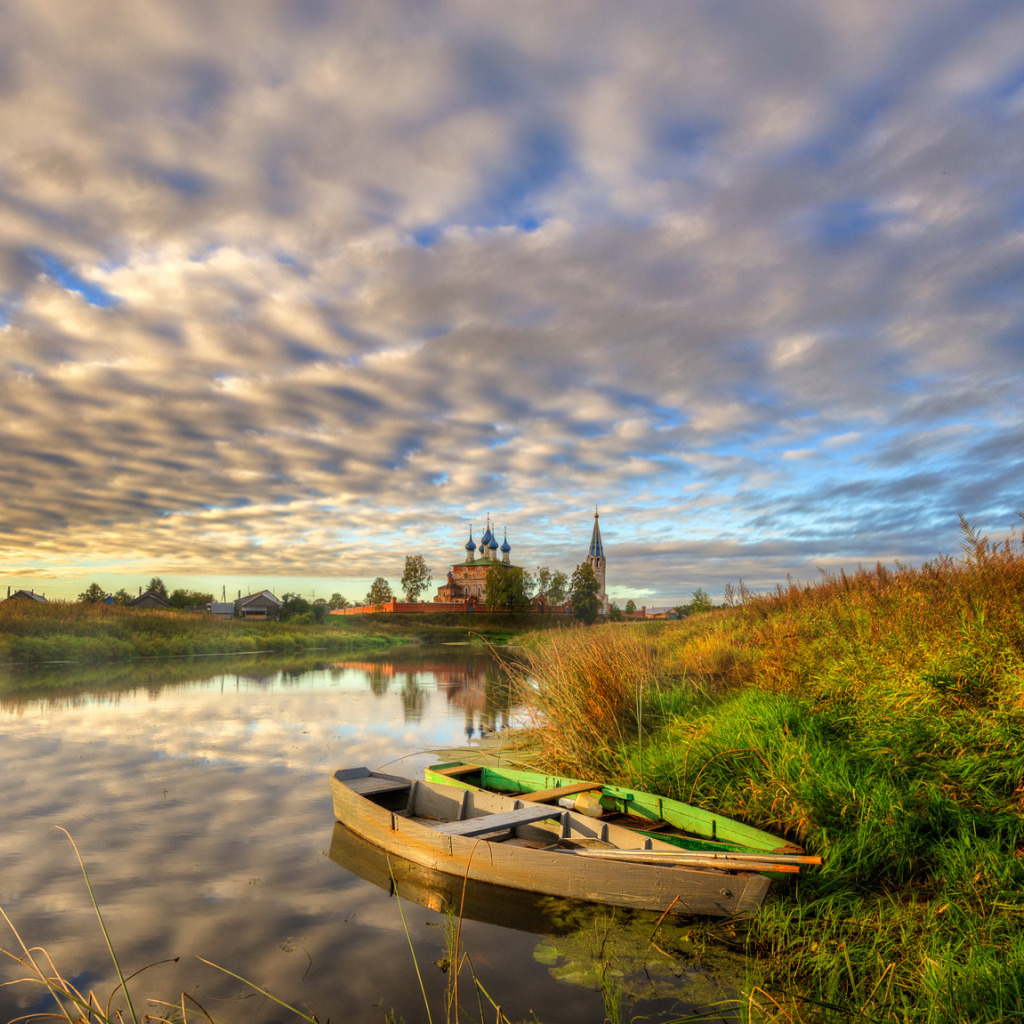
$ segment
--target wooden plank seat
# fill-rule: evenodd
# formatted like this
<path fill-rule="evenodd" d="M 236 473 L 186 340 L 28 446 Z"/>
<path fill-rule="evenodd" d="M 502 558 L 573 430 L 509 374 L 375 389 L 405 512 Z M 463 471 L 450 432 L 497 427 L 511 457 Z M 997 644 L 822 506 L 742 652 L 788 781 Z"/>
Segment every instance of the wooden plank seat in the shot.
<path fill-rule="evenodd" d="M 435 826 L 437 831 L 445 834 L 469 837 L 510 830 L 518 826 L 559 816 L 560 812 L 544 806 L 528 805 L 514 810 L 464 819 L 459 821 L 440 823 Z"/>
<path fill-rule="evenodd" d="M 551 789 L 519 794 L 518 799 L 538 803 L 558 801 L 558 799 L 588 791 L 600 791 L 600 784 L 591 782 L 579 782 L 573 784 Z"/>
<path fill-rule="evenodd" d="M 474 764 L 460 764 L 449 767 L 432 769 L 435 774 L 450 777 L 456 777 L 467 774 L 471 774 L 479 771 L 481 766 Z"/>
<path fill-rule="evenodd" d="M 345 785 L 357 793 L 364 796 L 371 796 L 394 792 L 408 791 L 411 787 L 411 780 L 402 780 L 370 776 L 345 780 Z"/>

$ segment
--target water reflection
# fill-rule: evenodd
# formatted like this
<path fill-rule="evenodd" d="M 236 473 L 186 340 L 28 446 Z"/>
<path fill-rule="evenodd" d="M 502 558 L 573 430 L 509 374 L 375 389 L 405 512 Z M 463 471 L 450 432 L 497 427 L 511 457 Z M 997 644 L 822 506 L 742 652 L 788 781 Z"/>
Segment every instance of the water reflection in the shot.
<path fill-rule="evenodd" d="M 175 1001 L 185 990 L 219 1020 L 257 1023 L 289 1019 L 242 984 L 201 964 L 196 957 L 211 959 L 326 1019 L 379 1023 L 387 1009 L 410 1022 L 426 1018 L 405 927 L 386 891 L 330 860 L 333 816 L 328 780 L 335 768 L 361 763 L 418 778 L 436 749 L 455 746 L 508 723 L 515 715 L 500 665 L 485 653 L 457 647 L 343 659 L 322 657 L 210 659 L 0 676 L 0 777 L 5 780 L 0 816 L 0 903 L 29 943 L 44 946 L 60 968 L 107 998 L 117 984 L 77 863 L 57 824 L 70 830 L 82 852 L 114 943 L 128 972 L 178 956 L 178 962 L 151 968 L 131 983 L 137 1007 L 156 1013 L 146 997 Z M 509 1016 L 570 1024 L 604 1017 L 599 983 L 568 984 L 554 975 L 594 958 L 584 945 L 542 964 L 549 939 L 524 930 L 467 919 L 462 942 Z M 444 956 L 443 919 L 430 909 L 415 907 L 405 918 L 434 1007 L 442 1007 L 446 978 L 430 964 Z M 0 987 L 0 1021 L 52 1007 L 26 986 Z M 18 975 L 6 958 L 0 965 L 0 982 Z M 1 933 L 0 947 L 11 948 L 11 935 Z"/>

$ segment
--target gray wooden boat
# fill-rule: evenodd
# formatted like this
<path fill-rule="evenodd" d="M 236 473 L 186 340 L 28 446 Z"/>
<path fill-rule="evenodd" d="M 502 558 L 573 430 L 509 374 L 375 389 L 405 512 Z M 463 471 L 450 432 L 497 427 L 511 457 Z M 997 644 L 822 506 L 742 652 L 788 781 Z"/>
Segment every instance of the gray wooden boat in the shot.
<path fill-rule="evenodd" d="M 772 880 L 763 871 L 778 871 L 785 858 L 764 858 L 756 854 L 707 854 L 684 851 L 662 841 L 556 806 L 542 805 L 479 790 L 462 789 L 375 772 L 362 766 L 336 771 L 330 780 L 336 819 L 389 854 L 450 875 L 551 896 L 689 916 L 749 916 L 759 908 Z"/>

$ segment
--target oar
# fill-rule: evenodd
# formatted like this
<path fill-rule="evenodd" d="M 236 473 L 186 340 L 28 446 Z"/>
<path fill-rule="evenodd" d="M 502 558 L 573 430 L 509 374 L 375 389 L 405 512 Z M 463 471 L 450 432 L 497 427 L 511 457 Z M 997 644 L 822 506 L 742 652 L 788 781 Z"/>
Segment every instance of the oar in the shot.
<path fill-rule="evenodd" d="M 572 855 L 654 865 L 683 866 L 743 871 L 789 873 L 799 873 L 801 865 L 770 860 L 734 859 L 725 854 L 710 854 L 662 851 L 632 850 L 594 850 L 583 848 L 574 849 L 563 847 L 556 851 Z"/>
<path fill-rule="evenodd" d="M 630 850 L 621 849 L 595 850 L 584 847 L 578 847 L 577 852 L 584 852 L 593 857 L 616 857 L 624 854 L 637 855 L 646 860 L 664 860 L 675 857 L 685 860 L 699 859 L 706 860 L 718 860 L 755 861 L 760 864 L 821 864 L 821 858 L 806 854 L 784 853 L 745 853 L 739 852 L 717 853 L 713 851 L 693 850 L 646 850 L 642 849 Z"/>

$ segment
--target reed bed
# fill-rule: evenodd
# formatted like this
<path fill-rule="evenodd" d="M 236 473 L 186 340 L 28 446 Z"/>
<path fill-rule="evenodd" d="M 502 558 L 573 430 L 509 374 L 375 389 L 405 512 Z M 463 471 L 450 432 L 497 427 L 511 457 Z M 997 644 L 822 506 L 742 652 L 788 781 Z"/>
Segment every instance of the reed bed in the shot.
<path fill-rule="evenodd" d="M 609 626 L 577 636 L 537 639 L 530 647 L 544 749 L 552 767 L 598 772 L 726 813 L 800 842 L 825 861 L 790 889 L 779 887 L 742 934 L 751 965 L 751 990 L 773 994 L 761 1003 L 764 1019 L 805 1023 L 857 1019 L 915 1024 L 1024 1020 L 1024 615 L 1024 549 L 1016 535 L 996 546 L 964 524 L 963 553 L 916 567 L 880 567 L 824 576 L 814 585 L 787 584 L 766 595 L 745 594 L 741 606 L 659 626 Z M 620 695 L 601 719 L 587 694 L 606 690 Z M 627 652 L 642 651 L 642 684 Z M 605 672 L 631 679 L 616 688 Z M 640 705 L 624 696 L 640 690 Z"/>
<path fill-rule="evenodd" d="M 645 633 L 637 630 L 593 630 L 575 628 L 530 639 L 524 646 L 512 673 L 534 716 L 533 723 L 545 763 L 556 770 L 598 775 L 618 774 L 629 767 L 621 753 L 628 742 L 638 739 L 645 695 L 655 677 L 654 647 Z"/>

